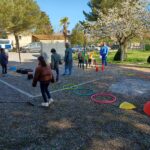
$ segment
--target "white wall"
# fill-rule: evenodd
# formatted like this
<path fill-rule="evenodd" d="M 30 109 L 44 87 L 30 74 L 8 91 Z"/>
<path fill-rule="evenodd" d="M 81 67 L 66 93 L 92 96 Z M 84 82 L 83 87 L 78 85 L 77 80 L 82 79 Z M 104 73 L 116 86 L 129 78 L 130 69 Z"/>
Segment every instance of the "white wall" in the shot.
<path fill-rule="evenodd" d="M 24 46 L 32 42 L 32 35 L 20 35 L 19 38 L 20 47 Z M 16 47 L 16 45 L 15 38 L 13 34 L 9 34 L 8 36 L 8 40 L 9 39 L 13 41 L 13 46 Z"/>
<path fill-rule="evenodd" d="M 41 52 L 45 59 L 46 59 L 47 63 L 50 63 L 51 61 L 51 52 L 50 52 L 52 48 L 55 48 L 57 52 L 61 57 L 62 59 L 64 56 L 66 47 L 65 49 L 65 43 L 63 42 L 49 43 L 42 42 L 41 44 L 42 48 L 42 52 Z"/>

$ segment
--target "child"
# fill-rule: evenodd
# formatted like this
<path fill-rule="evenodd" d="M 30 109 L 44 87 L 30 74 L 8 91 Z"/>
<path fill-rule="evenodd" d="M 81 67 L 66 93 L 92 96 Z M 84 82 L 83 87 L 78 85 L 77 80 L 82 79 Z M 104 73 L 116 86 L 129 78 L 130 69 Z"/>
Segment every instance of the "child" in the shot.
<path fill-rule="evenodd" d="M 8 57 L 5 53 L 4 49 L 1 48 L 0 51 L 0 63 L 2 67 L 2 74 L 7 74 L 7 67 L 8 61 Z"/>
<path fill-rule="evenodd" d="M 32 85 L 34 87 L 36 87 L 38 80 L 40 83 L 40 87 L 43 99 L 44 99 L 44 101 L 41 105 L 45 107 L 48 107 L 51 102 L 53 102 L 53 98 L 52 100 L 51 95 L 49 91 L 48 92 L 48 87 L 52 78 L 52 72 L 50 66 L 47 66 L 46 62 L 45 61 L 43 56 L 39 56 L 38 59 L 39 63 L 35 71 L 35 72 Z M 47 99 L 48 96 L 48 101 Z"/>
<path fill-rule="evenodd" d="M 79 52 L 78 55 L 78 67 L 80 67 L 80 69 L 83 62 L 83 58 L 81 52 Z"/>
<path fill-rule="evenodd" d="M 86 52 L 85 55 L 85 59 L 84 59 L 86 66 L 86 70 L 88 66 L 88 64 L 89 56 Z"/>
<path fill-rule="evenodd" d="M 92 57 L 92 53 L 88 53 L 88 63 L 89 67 L 91 67 Z"/>

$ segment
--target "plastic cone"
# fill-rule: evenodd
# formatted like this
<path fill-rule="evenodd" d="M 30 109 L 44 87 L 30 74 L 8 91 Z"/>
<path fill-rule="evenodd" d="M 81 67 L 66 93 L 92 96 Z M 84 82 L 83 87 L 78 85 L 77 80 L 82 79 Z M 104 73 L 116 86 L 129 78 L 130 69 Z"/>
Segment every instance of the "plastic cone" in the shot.
<path fill-rule="evenodd" d="M 96 65 L 96 72 L 100 71 L 99 70 L 98 65 Z"/>
<path fill-rule="evenodd" d="M 149 117 L 150 115 L 150 101 L 149 101 L 145 103 L 144 106 L 144 111 Z"/>
<path fill-rule="evenodd" d="M 120 104 L 119 108 L 127 110 L 131 110 L 136 108 L 136 106 L 128 102 L 124 102 Z"/>
<path fill-rule="evenodd" d="M 102 64 L 102 73 L 104 70 L 104 64 Z"/>

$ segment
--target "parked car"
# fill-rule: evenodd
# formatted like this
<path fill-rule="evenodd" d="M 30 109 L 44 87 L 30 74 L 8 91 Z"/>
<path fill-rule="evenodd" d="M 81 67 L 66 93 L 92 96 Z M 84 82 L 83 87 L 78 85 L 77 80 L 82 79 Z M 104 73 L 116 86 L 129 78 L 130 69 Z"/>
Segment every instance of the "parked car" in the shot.
<path fill-rule="evenodd" d="M 13 51 L 12 40 L 8 39 L 0 39 L 0 48 L 2 48 L 6 50 L 7 51 L 11 51 L 12 49 Z"/>
<path fill-rule="evenodd" d="M 119 49 L 119 45 L 118 44 L 114 44 L 110 46 L 111 50 L 118 50 Z"/>
<path fill-rule="evenodd" d="M 80 46 L 76 46 L 78 47 L 74 47 L 72 48 L 73 52 L 77 52 L 85 50 L 84 49 L 84 48 Z"/>
<path fill-rule="evenodd" d="M 21 52 L 28 53 L 26 52 L 31 53 L 40 53 L 41 51 L 41 43 L 39 42 L 33 42 L 25 46 L 21 47 L 20 51 L 21 49 Z"/>
<path fill-rule="evenodd" d="M 99 51 L 100 49 L 101 48 L 94 45 L 89 45 L 87 48 L 87 50 L 91 51 L 95 50 Z"/>

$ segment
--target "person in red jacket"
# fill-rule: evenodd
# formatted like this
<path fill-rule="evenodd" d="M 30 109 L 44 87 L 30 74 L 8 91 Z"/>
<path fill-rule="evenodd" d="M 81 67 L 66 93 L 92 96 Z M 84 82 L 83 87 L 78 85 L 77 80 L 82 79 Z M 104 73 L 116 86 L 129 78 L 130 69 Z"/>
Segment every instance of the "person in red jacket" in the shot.
<path fill-rule="evenodd" d="M 37 67 L 36 68 L 33 80 L 32 86 L 35 87 L 36 87 L 38 80 L 40 83 L 40 87 L 43 99 L 44 99 L 44 101 L 41 105 L 45 107 L 48 107 L 51 102 L 53 102 L 53 98 L 52 100 L 51 95 L 48 89 L 50 82 L 52 78 L 52 72 L 50 66 L 47 65 L 45 61 L 43 56 L 39 56 L 38 59 L 39 63 Z M 48 97 L 48 101 L 47 99 Z"/>

